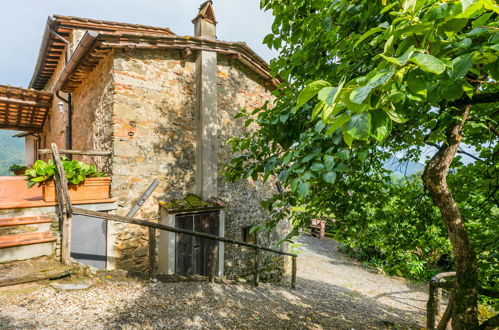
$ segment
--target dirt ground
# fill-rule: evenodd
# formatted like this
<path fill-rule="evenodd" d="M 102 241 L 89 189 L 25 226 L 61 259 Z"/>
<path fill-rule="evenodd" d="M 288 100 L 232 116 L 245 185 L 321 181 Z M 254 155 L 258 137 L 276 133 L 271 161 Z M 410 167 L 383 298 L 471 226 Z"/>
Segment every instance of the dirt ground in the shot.
<path fill-rule="evenodd" d="M 58 290 L 47 283 L 40 283 L 0 289 L 0 329 L 32 328 L 51 329 L 157 329 L 164 328 L 187 329 L 273 329 L 420 329 L 424 324 L 425 286 L 418 286 L 403 279 L 384 276 L 368 270 L 337 252 L 337 243 L 330 239 L 320 240 L 304 235 L 297 240 L 302 244 L 299 248 L 297 289 L 293 290 L 289 287 L 289 277 L 280 285 L 261 284 L 258 288 L 247 283 L 227 282 L 212 284 L 204 282 L 186 282 L 174 283 L 152 282 L 111 274 L 94 278 L 92 286 L 83 290 Z"/>

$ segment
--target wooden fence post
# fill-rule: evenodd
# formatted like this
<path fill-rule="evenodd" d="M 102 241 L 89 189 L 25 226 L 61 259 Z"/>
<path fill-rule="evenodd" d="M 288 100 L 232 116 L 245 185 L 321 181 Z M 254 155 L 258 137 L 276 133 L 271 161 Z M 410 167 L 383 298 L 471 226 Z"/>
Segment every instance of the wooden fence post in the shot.
<path fill-rule="evenodd" d="M 297 258 L 298 257 L 294 256 L 292 258 L 292 270 L 291 285 L 292 289 L 294 289 L 296 288 L 296 284 L 297 266 Z"/>
<path fill-rule="evenodd" d="M 149 277 L 153 280 L 156 276 L 156 229 L 151 227 L 149 227 Z"/>
<path fill-rule="evenodd" d="M 440 330 L 444 330 L 447 328 L 447 324 L 448 324 L 452 316 L 452 312 L 454 301 L 454 294 L 451 294 L 449 298 L 449 302 L 447 307 L 436 329 Z"/>
<path fill-rule="evenodd" d="M 218 247 L 218 243 L 211 247 L 211 259 L 210 268 L 209 281 L 212 283 L 216 282 L 215 281 L 217 265 Z"/>
<path fill-rule="evenodd" d="M 438 298 L 438 290 L 437 283 L 432 279 L 429 284 L 429 295 L 427 305 L 427 329 L 430 330 L 435 329 L 435 323 L 437 310 Z"/>
<path fill-rule="evenodd" d="M 255 250 L 254 261 L 254 284 L 255 286 L 259 286 L 259 275 L 260 253 L 260 249 L 258 246 Z"/>
<path fill-rule="evenodd" d="M 73 213 L 71 201 L 69 195 L 68 188 L 68 184 L 64 170 L 56 144 L 52 142 L 51 146 L 53 158 L 57 168 L 57 172 L 55 176 L 56 184 L 57 187 L 57 181 L 59 181 L 59 186 L 62 191 L 63 199 L 63 203 L 65 206 L 66 215 L 63 218 L 61 249 L 61 260 L 63 264 L 68 265 L 71 263 L 70 257 L 71 239 L 71 233 L 72 217 Z M 58 193 L 58 198 L 62 194 Z"/>

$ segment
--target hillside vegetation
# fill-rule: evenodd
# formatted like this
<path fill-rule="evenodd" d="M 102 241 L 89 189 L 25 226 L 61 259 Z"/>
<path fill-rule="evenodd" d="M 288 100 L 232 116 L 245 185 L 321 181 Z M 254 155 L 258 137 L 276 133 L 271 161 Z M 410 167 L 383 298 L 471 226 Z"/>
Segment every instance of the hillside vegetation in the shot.
<path fill-rule="evenodd" d="M 24 139 L 11 137 L 18 132 L 6 130 L 0 130 L 0 176 L 13 175 L 7 169 L 13 164 L 24 164 Z"/>

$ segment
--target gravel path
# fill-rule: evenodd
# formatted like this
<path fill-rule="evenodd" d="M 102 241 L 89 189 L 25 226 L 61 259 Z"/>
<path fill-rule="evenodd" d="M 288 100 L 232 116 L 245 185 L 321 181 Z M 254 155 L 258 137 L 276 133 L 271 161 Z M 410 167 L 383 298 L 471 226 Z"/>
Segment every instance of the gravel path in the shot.
<path fill-rule="evenodd" d="M 420 328 L 423 324 L 425 299 L 424 288 L 418 288 L 403 280 L 376 274 L 366 270 L 338 253 L 335 242 L 329 239 L 321 240 L 302 235 L 298 241 L 302 243 L 299 256 L 297 290 L 291 290 L 288 286 L 289 281 L 280 286 L 263 284 L 256 288 L 246 283 L 227 282 L 211 284 L 205 282 L 155 283 L 113 275 L 103 275 L 93 280 L 93 286 L 85 290 L 62 291 L 45 284 L 32 284 L 0 290 L 0 329 L 22 328 L 65 329 L 139 329 L 168 328 L 199 329 L 203 328 L 260 329 L 348 329 Z"/>

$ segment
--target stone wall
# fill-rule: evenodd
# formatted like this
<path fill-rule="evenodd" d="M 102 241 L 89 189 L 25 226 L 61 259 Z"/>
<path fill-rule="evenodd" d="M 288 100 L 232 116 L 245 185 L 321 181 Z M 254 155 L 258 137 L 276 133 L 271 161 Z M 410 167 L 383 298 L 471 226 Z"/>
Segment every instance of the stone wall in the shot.
<path fill-rule="evenodd" d="M 159 179 L 159 186 L 141 209 L 135 218 L 151 218 L 158 215 L 158 200 L 182 199 L 186 194 L 195 192 L 195 152 L 196 148 L 195 117 L 195 55 L 181 61 L 180 51 L 168 50 L 120 49 L 108 55 L 73 94 L 73 149 L 113 150 L 113 157 L 78 158 L 98 165 L 99 169 L 112 174 L 111 195 L 118 199 L 118 214 L 125 215 L 154 179 Z M 229 138 L 242 135 L 244 131 L 244 119 L 234 119 L 235 114 L 244 107 L 250 111 L 273 99 L 258 76 L 235 60 L 218 54 L 217 86 L 218 120 L 221 129 L 218 136 L 219 170 L 231 157 L 230 149 L 226 143 Z M 275 188 L 272 181 L 265 185 L 248 181 L 229 183 L 219 174 L 218 181 L 219 197 L 226 202 L 225 231 L 227 237 L 242 241 L 242 228 L 258 224 L 268 216 L 258 203 L 269 196 Z M 147 230 L 138 226 L 110 223 L 108 229 L 109 256 L 114 259 L 114 267 L 143 272 L 147 270 Z M 247 277 L 251 273 L 253 251 L 228 244 L 225 251 L 225 270 L 228 278 Z M 276 281 L 281 278 L 283 271 L 283 258 L 270 253 L 262 253 L 262 280 Z M 269 246 L 284 237 L 288 227 L 284 223 L 275 234 L 258 233 L 258 244 Z M 82 36 L 75 34 L 74 42 Z"/>
<path fill-rule="evenodd" d="M 264 87 L 260 78 L 237 61 L 219 55 L 218 64 L 218 103 L 219 121 L 221 129 L 218 140 L 219 160 L 219 169 L 233 157 L 227 142 L 231 137 L 244 135 L 244 118 L 233 119 L 235 115 L 244 108 L 250 112 L 255 109 L 263 106 L 265 102 L 272 103 L 273 99 L 270 91 Z M 218 180 L 219 197 L 226 202 L 226 236 L 238 240 L 242 240 L 242 228 L 260 224 L 269 214 L 260 206 L 260 202 L 274 194 L 275 184 L 271 179 L 265 186 L 261 182 L 241 181 L 234 183 L 228 183 L 221 175 Z M 226 245 L 226 274 L 228 278 L 245 277 L 251 277 L 253 262 L 254 251 L 234 245 Z M 262 253 L 262 269 L 261 273 L 263 281 L 278 281 L 282 277 L 284 257 L 271 253 Z M 277 232 L 270 234 L 263 232 L 258 233 L 257 244 L 273 248 L 273 244 L 286 235 L 287 225 L 279 227 Z M 256 129 L 253 125 L 250 129 Z"/>
<path fill-rule="evenodd" d="M 113 123 L 112 119 L 114 88 L 112 71 L 113 69 L 113 53 L 106 56 L 75 91 L 73 95 L 72 134 L 72 148 L 75 150 L 112 150 L 113 134 Z M 83 161 L 97 165 L 98 169 L 109 174 L 111 173 L 111 157 L 103 157 L 75 156 L 74 159 Z"/>
<path fill-rule="evenodd" d="M 118 198 L 119 214 L 124 215 L 155 177 L 160 183 L 154 194 L 142 208 L 136 218 L 150 218 L 158 215 L 158 199 L 184 198 L 187 193 L 195 192 L 195 84 L 194 80 L 195 56 L 180 61 L 179 51 L 155 50 L 117 50 L 113 68 L 113 79 L 115 88 L 113 112 L 114 152 L 112 167 L 113 179 L 112 196 Z M 230 150 L 226 143 L 229 138 L 243 134 L 244 126 L 243 119 L 235 120 L 234 116 L 242 108 L 252 110 L 272 100 L 270 92 L 263 87 L 263 82 L 245 67 L 223 56 L 219 56 L 218 75 L 218 109 L 220 130 L 218 138 L 219 168 L 231 158 Z M 242 228 L 260 223 L 267 215 L 258 203 L 269 196 L 276 187 L 271 183 L 265 185 L 244 181 L 230 184 L 220 175 L 218 182 L 219 197 L 227 203 L 225 236 L 241 240 Z M 117 267 L 140 272 L 147 270 L 147 231 L 137 226 L 120 225 L 113 227 Z M 250 273 L 253 251 L 239 248 L 233 245 L 227 245 L 225 270 L 229 278 L 244 277 Z M 283 258 L 274 254 L 264 253 L 262 259 L 262 280 L 277 281 L 283 276 Z M 279 232 L 271 234 L 259 233 L 258 243 L 269 247 L 282 238 L 287 227 L 283 226 Z"/>
<path fill-rule="evenodd" d="M 50 148 L 51 143 L 56 143 L 58 147 L 62 149 L 66 147 L 67 114 L 67 112 L 60 112 L 58 104 L 60 100 L 54 96 L 52 106 L 47 117 L 42 133 L 40 134 L 41 138 L 40 144 L 41 148 Z M 52 91 L 52 88 L 63 69 L 65 65 L 65 61 L 64 56 L 61 56 L 55 71 L 53 75 L 44 88 L 45 91 Z M 46 155 L 40 158 L 47 160 L 50 156 Z M 64 109 L 67 109 L 66 104 Z"/>
<path fill-rule="evenodd" d="M 119 213 L 123 216 L 136 201 L 154 179 L 158 179 L 160 184 L 136 217 L 141 218 L 150 218 L 158 215 L 158 197 L 167 199 L 183 197 L 194 190 L 195 144 L 194 111 L 195 102 L 194 93 L 194 62 L 180 60 L 179 51 L 157 50 L 119 50 L 115 57 L 113 75 L 115 90 L 113 114 L 114 152 L 112 167 L 113 176 L 112 195 L 118 199 Z M 137 271 L 145 271 L 147 267 L 147 230 L 134 226 L 120 225 L 116 229 L 115 245 L 116 249 L 116 265 L 121 268 Z"/>

